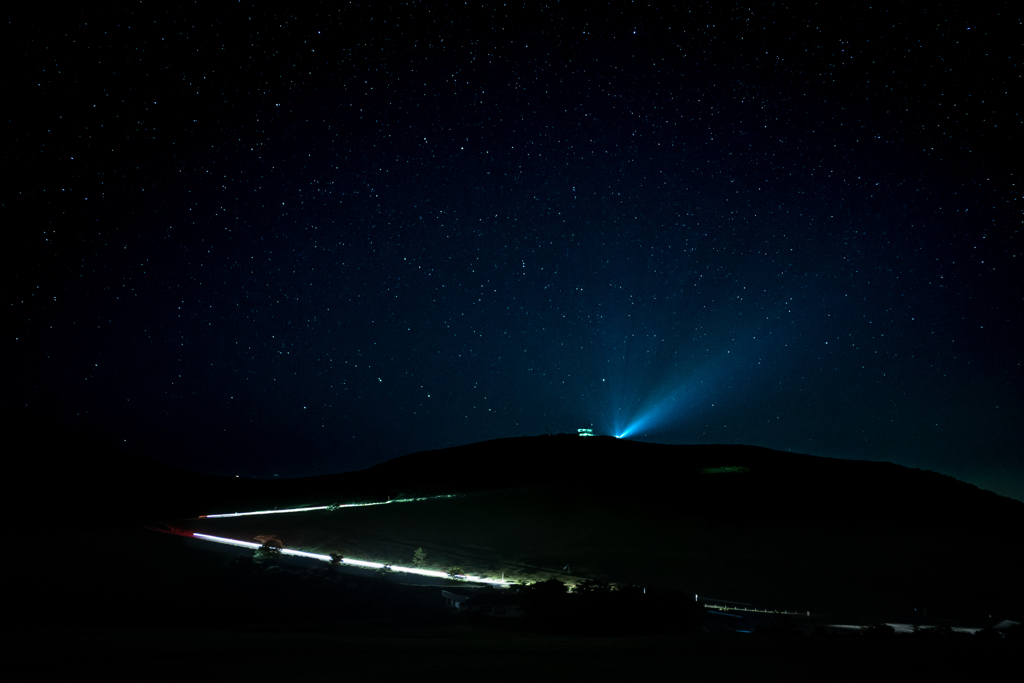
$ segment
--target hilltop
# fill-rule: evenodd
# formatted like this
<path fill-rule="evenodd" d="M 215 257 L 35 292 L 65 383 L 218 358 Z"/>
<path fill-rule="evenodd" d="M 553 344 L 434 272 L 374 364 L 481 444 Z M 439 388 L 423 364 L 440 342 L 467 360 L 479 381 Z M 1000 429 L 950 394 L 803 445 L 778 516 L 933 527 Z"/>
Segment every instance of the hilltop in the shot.
<path fill-rule="evenodd" d="M 9 459 L 5 478 L 10 494 L 5 499 L 11 515 L 22 509 L 12 501 L 30 501 L 36 513 L 26 522 L 44 527 L 72 511 L 95 518 L 116 518 L 124 522 L 147 521 L 245 509 L 338 503 L 342 500 L 386 500 L 394 497 L 490 491 L 537 486 L 569 487 L 656 507 L 660 505 L 723 518 L 819 516 L 827 509 L 828 519 L 874 519 L 1024 522 L 1024 504 L 940 474 L 886 463 L 824 458 L 743 445 L 661 445 L 604 437 L 584 439 L 569 434 L 499 439 L 403 456 L 360 471 L 298 479 L 264 480 L 211 476 L 192 472 L 116 450 L 102 440 L 79 433 L 31 412 L 8 412 L 3 427 L 17 446 Z"/>

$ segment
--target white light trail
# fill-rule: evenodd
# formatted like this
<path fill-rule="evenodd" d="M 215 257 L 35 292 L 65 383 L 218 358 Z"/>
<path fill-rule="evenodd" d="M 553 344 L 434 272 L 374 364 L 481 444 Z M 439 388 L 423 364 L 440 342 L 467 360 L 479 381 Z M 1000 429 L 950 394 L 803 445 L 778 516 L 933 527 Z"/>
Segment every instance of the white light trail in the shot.
<path fill-rule="evenodd" d="M 390 565 L 382 563 L 346 558 L 342 558 L 341 563 L 371 569 L 381 569 L 386 568 L 391 571 L 444 579 L 453 578 L 450 574 L 440 571 Z M 244 541 L 198 533 L 194 533 L 193 537 L 204 540 L 256 550 L 262 547 L 260 543 Z M 331 563 L 332 559 L 329 555 L 319 554 L 296 550 L 280 548 L 281 554 L 309 558 Z M 503 579 L 495 579 L 471 575 L 459 575 L 455 578 L 463 581 L 496 585 L 510 585 Z"/>
<path fill-rule="evenodd" d="M 200 539 L 231 545 L 253 549 L 257 549 L 261 547 L 260 543 L 242 541 L 198 533 L 194 533 L 193 536 Z"/>
<path fill-rule="evenodd" d="M 380 502 L 338 504 L 321 506 L 257 511 L 201 515 L 198 519 L 211 519 L 261 515 L 316 511 L 358 507 L 382 505 L 440 499 L 462 497 L 462 494 L 450 494 L 446 495 L 391 500 Z"/>
<path fill-rule="evenodd" d="M 330 509 L 333 506 L 319 506 L 315 507 L 298 508 L 279 510 L 270 510 L 247 512 L 229 513 L 206 515 L 200 516 L 200 519 L 205 519 L 224 518 L 245 516 L 273 514 L 297 512 L 303 512 Z"/>
<path fill-rule="evenodd" d="M 732 606 L 721 605 L 710 603 L 704 603 L 703 607 L 710 609 L 720 610 L 724 612 L 728 611 L 735 612 L 745 612 L 756 613 L 775 614 L 800 615 L 803 613 L 781 610 L 776 610 L 749 608 L 744 608 Z"/>

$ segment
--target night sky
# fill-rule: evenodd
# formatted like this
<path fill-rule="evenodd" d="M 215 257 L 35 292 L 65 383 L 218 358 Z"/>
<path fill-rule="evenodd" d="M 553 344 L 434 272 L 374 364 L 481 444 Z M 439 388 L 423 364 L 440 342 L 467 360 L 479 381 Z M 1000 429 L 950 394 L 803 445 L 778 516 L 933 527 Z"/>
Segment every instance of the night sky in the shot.
<path fill-rule="evenodd" d="M 632 4 L 411 3 L 270 11 L 240 4 L 125 3 L 125 9 L 37 9 L 7 21 L 3 206 L 7 356 L 4 408 L 33 410 L 142 455 L 210 474 L 288 478 L 360 469 L 403 454 L 490 439 L 588 429 L 661 443 L 743 443 L 818 455 L 887 461 L 938 471 L 1024 500 L 1020 149 L 1021 12 L 1010 3 L 853 7 L 848 4 L 645 8 Z"/>

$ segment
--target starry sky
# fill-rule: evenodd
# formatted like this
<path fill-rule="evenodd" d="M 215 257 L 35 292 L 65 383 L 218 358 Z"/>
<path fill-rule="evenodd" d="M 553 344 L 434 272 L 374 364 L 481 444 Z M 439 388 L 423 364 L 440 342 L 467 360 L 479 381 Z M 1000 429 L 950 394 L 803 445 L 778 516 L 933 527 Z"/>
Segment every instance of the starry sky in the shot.
<path fill-rule="evenodd" d="M 1020 144 L 1021 13 L 1009 3 L 851 4 L 691 4 L 671 10 L 632 3 L 307 3 L 298 11 L 229 3 L 142 3 L 54 12 L 44 7 L 7 21 L 5 172 L 5 408 L 37 411 L 136 453 L 205 473 L 295 477 L 360 469 L 406 453 L 496 438 L 591 429 L 661 443 L 741 443 L 827 456 L 887 461 L 941 472 L 1024 500 Z"/>

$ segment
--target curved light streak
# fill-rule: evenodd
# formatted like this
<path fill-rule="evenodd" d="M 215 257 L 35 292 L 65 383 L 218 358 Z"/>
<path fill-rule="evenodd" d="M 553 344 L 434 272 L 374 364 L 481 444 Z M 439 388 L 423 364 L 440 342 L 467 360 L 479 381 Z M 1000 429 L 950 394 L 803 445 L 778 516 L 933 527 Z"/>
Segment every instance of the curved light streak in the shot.
<path fill-rule="evenodd" d="M 341 563 L 371 569 L 388 569 L 395 572 L 414 574 L 433 578 L 448 579 L 453 578 L 448 572 L 392 565 L 376 562 L 346 558 L 342 558 Z M 239 540 L 199 533 L 192 533 L 193 537 L 203 540 L 255 550 L 263 546 L 259 543 Z M 328 563 L 332 562 L 332 557 L 326 555 L 291 549 L 281 548 L 279 552 L 283 555 L 288 555 L 323 561 Z M 460 575 L 453 577 L 461 581 L 506 586 L 511 583 L 501 579 L 495 579 L 473 575 Z"/>

